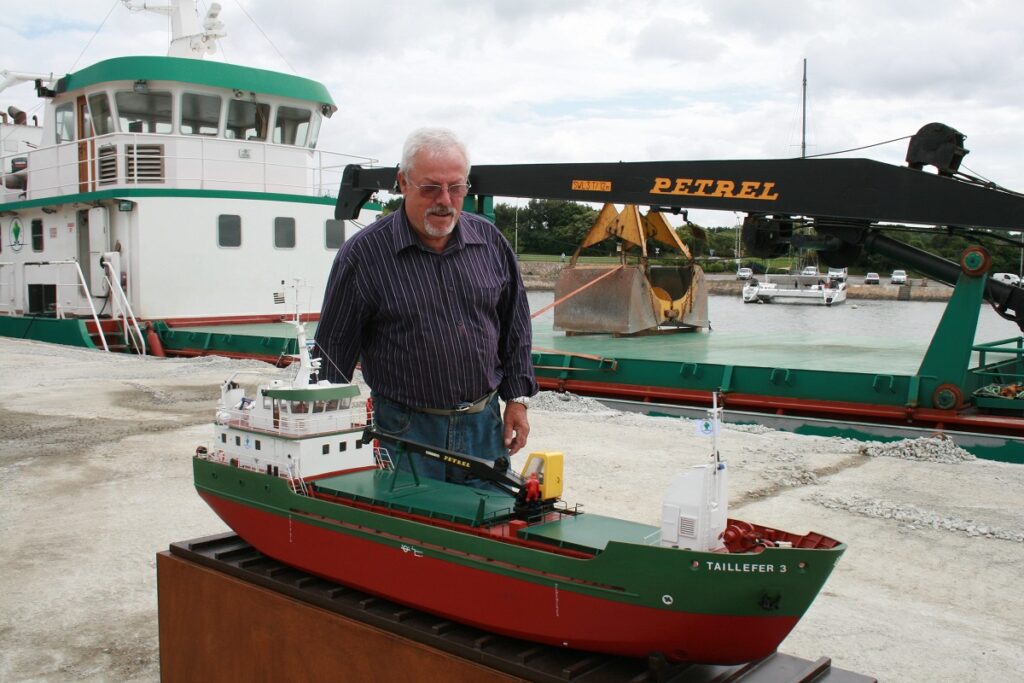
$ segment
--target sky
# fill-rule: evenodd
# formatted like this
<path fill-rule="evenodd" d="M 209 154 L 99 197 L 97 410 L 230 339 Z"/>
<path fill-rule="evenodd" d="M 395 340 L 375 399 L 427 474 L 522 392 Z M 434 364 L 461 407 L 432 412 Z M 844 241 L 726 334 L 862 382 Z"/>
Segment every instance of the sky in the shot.
<path fill-rule="evenodd" d="M 968 153 L 961 169 L 1024 192 L 1024 42 L 1020 38 L 1024 7 L 1018 0 L 876 0 L 826 1 L 654 0 L 567 2 L 559 0 L 362 0 L 222 0 L 221 18 L 228 33 L 215 60 L 297 74 L 324 83 L 340 109 L 322 130 L 319 147 L 397 164 L 405 135 L 423 125 L 450 127 L 466 141 L 474 164 L 559 162 L 793 158 L 800 155 L 802 68 L 807 59 L 807 155 L 826 154 L 911 135 L 928 122 L 944 122 L 965 134 Z M 128 11 L 119 0 L 36 0 L 6 4 L 0 16 L 0 70 L 66 74 L 112 56 L 167 53 L 168 21 L 157 14 Z M 0 105 L 32 110 L 40 103 L 29 83 L 0 92 Z M 902 165 L 907 140 L 840 156 L 861 156 Z M 703 225 L 733 225 L 737 219 L 732 213 L 701 212 Z"/>

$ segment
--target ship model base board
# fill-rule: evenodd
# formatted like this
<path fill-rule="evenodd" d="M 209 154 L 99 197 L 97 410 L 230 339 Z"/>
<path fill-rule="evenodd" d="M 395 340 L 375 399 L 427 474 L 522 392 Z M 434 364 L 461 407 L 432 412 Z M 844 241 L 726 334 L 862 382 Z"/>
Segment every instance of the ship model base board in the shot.
<path fill-rule="evenodd" d="M 229 533 L 176 543 L 157 555 L 161 680 L 165 683 L 200 680 L 230 681 L 271 680 L 403 680 L 414 673 L 420 680 L 473 681 L 574 681 L 581 683 L 730 680 L 751 683 L 806 681 L 837 683 L 867 683 L 875 679 L 832 667 L 828 658 L 811 661 L 779 653 L 750 664 L 725 666 L 690 664 L 670 665 L 655 657 L 647 660 L 616 657 L 542 645 L 497 635 L 432 616 L 305 573 L 263 555 L 234 534 Z"/>

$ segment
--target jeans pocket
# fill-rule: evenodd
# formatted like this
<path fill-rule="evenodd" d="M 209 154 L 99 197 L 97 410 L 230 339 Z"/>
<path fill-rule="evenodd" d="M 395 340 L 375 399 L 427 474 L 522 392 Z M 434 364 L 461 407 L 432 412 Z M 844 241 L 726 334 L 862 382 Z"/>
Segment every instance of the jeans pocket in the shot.
<path fill-rule="evenodd" d="M 412 412 L 407 406 L 374 396 L 374 419 L 375 427 L 382 433 L 394 436 L 403 436 L 408 430 L 410 425 Z"/>

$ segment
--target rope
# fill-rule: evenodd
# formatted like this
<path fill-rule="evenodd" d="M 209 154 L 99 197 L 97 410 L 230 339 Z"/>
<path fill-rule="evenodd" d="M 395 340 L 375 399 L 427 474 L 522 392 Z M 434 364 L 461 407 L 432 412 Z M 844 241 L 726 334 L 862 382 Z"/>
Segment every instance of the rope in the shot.
<path fill-rule="evenodd" d="M 622 269 L 624 265 L 619 265 L 561 298 L 554 301 L 550 304 L 540 309 L 531 315 L 531 320 L 536 318 L 545 312 L 558 305 L 575 295 L 612 274 Z"/>

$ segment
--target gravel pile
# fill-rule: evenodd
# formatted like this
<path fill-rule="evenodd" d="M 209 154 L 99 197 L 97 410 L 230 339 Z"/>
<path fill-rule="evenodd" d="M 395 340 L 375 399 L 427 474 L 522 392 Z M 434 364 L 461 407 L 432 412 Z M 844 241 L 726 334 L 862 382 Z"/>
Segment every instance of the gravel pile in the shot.
<path fill-rule="evenodd" d="M 954 464 L 966 461 L 975 460 L 975 456 L 957 445 L 950 439 L 941 436 L 902 440 L 888 443 L 873 443 L 859 446 L 859 454 L 875 457 L 891 457 L 912 460 Z"/>
<path fill-rule="evenodd" d="M 1024 530 L 1013 530 L 974 522 L 955 515 L 943 515 L 939 513 L 922 509 L 910 504 L 902 504 L 880 499 L 873 499 L 857 496 L 830 496 L 817 492 L 806 499 L 829 509 L 844 510 L 867 517 L 882 519 L 890 519 L 900 522 L 909 529 L 928 528 L 966 534 L 973 537 L 981 536 L 1020 543 L 1024 543 Z"/>
<path fill-rule="evenodd" d="M 592 398 L 577 395 L 567 392 L 543 391 L 531 398 L 530 406 L 531 410 L 540 410 L 552 412 L 593 414 L 597 413 L 608 414 L 614 414 L 620 412 L 611 409 Z"/>

